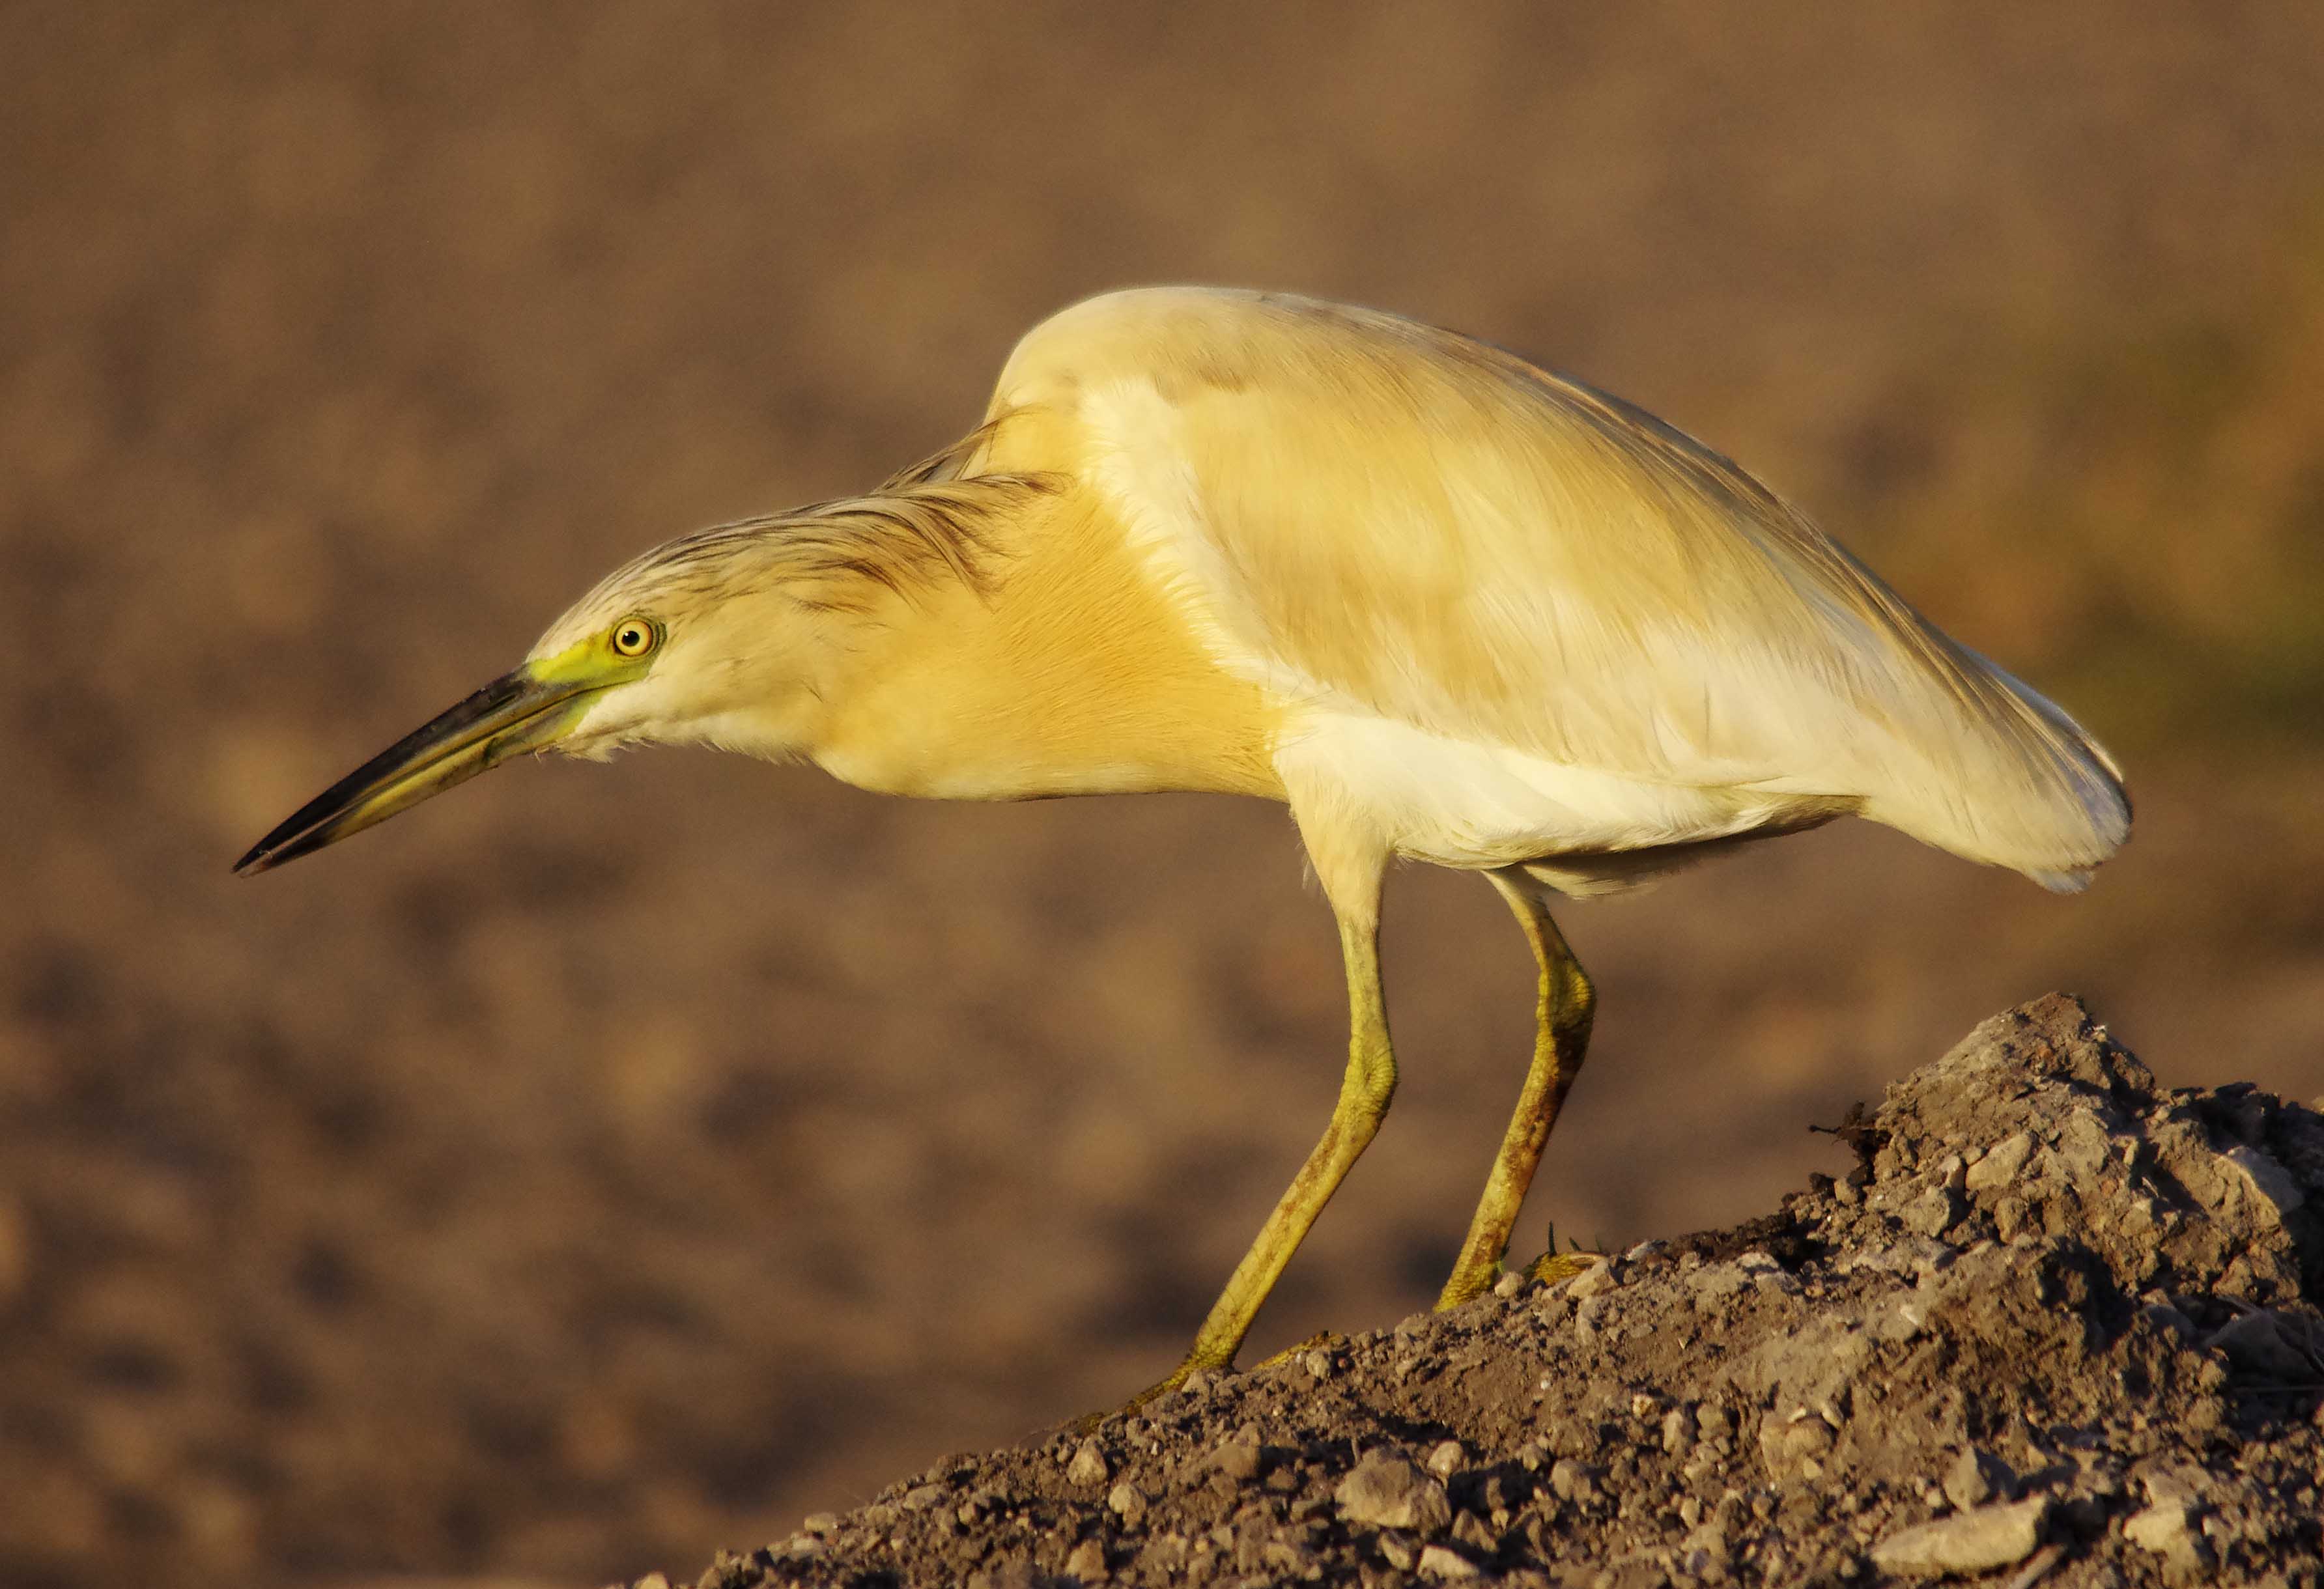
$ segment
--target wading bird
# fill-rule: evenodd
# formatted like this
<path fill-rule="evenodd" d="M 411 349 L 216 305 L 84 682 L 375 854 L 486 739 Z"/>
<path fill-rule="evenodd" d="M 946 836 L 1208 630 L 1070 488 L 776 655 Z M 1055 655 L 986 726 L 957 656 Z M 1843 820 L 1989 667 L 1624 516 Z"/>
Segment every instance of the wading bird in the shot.
<path fill-rule="evenodd" d="M 1332 1119 L 1162 1390 L 1231 1361 L 1276 1278 L 1384 1117 L 1397 1079 L 1375 946 L 1384 868 L 1397 856 L 1484 874 L 1512 907 L 1539 963 L 1538 1034 L 1520 1098 L 1439 1306 L 1457 1305 L 1494 1283 L 1517 1213 L 1591 1032 L 1593 988 L 1550 917 L 1549 898 L 1624 889 L 1731 846 L 1857 814 L 2067 891 L 2125 842 L 2130 814 L 2116 766 L 2059 707 L 1939 631 L 1800 514 L 1720 455 L 1639 409 L 1485 344 L 1388 315 L 1282 295 L 1172 288 L 1111 293 L 1056 314 L 1015 348 L 979 428 L 870 493 L 684 536 L 617 569 L 551 626 L 523 664 L 355 771 L 267 835 L 236 868 L 254 873 L 332 843 L 522 751 L 600 755 L 639 742 L 696 743 L 819 767 L 871 791 L 973 800 L 1187 789 L 1286 802 L 1339 925 L 1351 1006 L 1350 1056 Z"/>

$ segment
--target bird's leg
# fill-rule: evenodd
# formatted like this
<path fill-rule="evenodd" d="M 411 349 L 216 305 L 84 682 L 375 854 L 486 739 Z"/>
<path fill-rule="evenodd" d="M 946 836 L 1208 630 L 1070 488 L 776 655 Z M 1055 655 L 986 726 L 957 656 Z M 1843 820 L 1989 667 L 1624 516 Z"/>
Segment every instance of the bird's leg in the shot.
<path fill-rule="evenodd" d="M 1439 1309 L 1456 1306 L 1481 1293 L 1495 1282 L 1513 1226 L 1562 1105 L 1582 1064 L 1594 1015 L 1594 989 L 1546 910 L 1540 884 L 1512 868 L 1488 875 L 1511 905 L 1526 934 L 1540 969 L 1535 1052 L 1521 1094 L 1456 1263 L 1437 1301 Z"/>
<path fill-rule="evenodd" d="M 1397 1079 L 1379 975 L 1376 911 L 1356 914 L 1342 911 L 1340 923 L 1351 1005 L 1351 1049 L 1340 1094 L 1327 1129 L 1277 1205 L 1200 1328 L 1188 1355 L 1172 1374 L 1130 1401 L 1128 1411 L 1179 1387 L 1194 1371 L 1229 1366 L 1280 1272 L 1347 1172 L 1376 1134 L 1388 1107 Z"/>

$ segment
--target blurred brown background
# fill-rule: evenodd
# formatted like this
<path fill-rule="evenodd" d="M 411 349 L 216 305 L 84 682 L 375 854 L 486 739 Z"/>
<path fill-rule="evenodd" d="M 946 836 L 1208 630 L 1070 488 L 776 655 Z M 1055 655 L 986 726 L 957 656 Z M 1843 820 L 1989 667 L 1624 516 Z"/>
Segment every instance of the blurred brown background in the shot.
<path fill-rule="evenodd" d="M 755 1543 L 934 1458 L 1117 1400 L 1166 1369 L 1327 1114 L 1343 1012 L 1333 932 L 1278 810 L 1194 797 L 954 808 L 875 799 L 802 771 L 687 754 L 515 768 L 279 877 L 234 882 L 231 858 L 320 785 L 500 669 L 609 564 L 687 528 L 861 486 L 966 427 L 1015 334 L 1091 290 L 1172 279 L 1274 285 L 1392 308 L 1510 344 L 1656 409 L 1803 501 L 1941 622 L 2069 702 L 2133 767 L 2139 837 L 2087 897 L 2064 901 L 1851 823 L 1565 917 L 1603 995 L 1599 1042 L 1526 1223 L 1620 1243 L 1753 1213 L 1836 1155 L 1804 1133 L 2007 1003 L 2059 985 L 2082 990 L 2166 1078 L 2324 1088 L 2318 696 L 2324 676 L 2324 13 L 2312 5 L 1992 8 L 607 5 L 114 6 L 12 2 L 0 20 L 0 525 L 9 747 L 0 941 L 0 1582 L 345 1582 L 403 1573 L 590 1583 Z M 1390 1125 L 1286 1279 L 1254 1346 L 1392 1321 L 1434 1294 L 1512 1100 L 1528 1042 L 1530 967 L 1497 901 L 1471 878 L 1408 872 L 1391 887 L 1388 948 L 1406 1079 Z"/>

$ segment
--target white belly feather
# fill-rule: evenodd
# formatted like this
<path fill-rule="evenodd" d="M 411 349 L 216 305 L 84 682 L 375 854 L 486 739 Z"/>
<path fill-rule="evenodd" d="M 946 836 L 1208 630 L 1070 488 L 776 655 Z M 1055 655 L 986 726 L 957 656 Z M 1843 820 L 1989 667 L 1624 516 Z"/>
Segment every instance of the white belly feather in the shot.
<path fill-rule="evenodd" d="M 1795 795 L 1773 792 L 1649 783 L 1603 770 L 1559 764 L 1514 749 L 1453 739 L 1372 714 L 1311 705 L 1296 712 L 1275 760 L 1288 790 L 1329 791 L 1400 855 L 1449 867 L 1479 869 L 1548 858 L 1704 844 L 1796 822 L 1803 803 Z"/>

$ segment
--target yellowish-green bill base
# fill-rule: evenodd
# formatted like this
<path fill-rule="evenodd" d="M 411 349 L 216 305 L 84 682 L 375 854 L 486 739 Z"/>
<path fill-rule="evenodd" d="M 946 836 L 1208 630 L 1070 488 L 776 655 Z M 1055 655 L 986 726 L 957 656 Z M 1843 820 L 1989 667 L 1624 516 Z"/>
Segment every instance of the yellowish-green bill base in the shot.
<path fill-rule="evenodd" d="M 252 876 L 339 841 L 489 769 L 513 756 L 544 749 L 560 738 L 584 712 L 596 692 L 642 675 L 648 663 L 615 656 L 594 640 L 551 657 L 529 662 L 487 684 L 339 780 L 273 829 L 235 864 L 236 875 Z"/>

